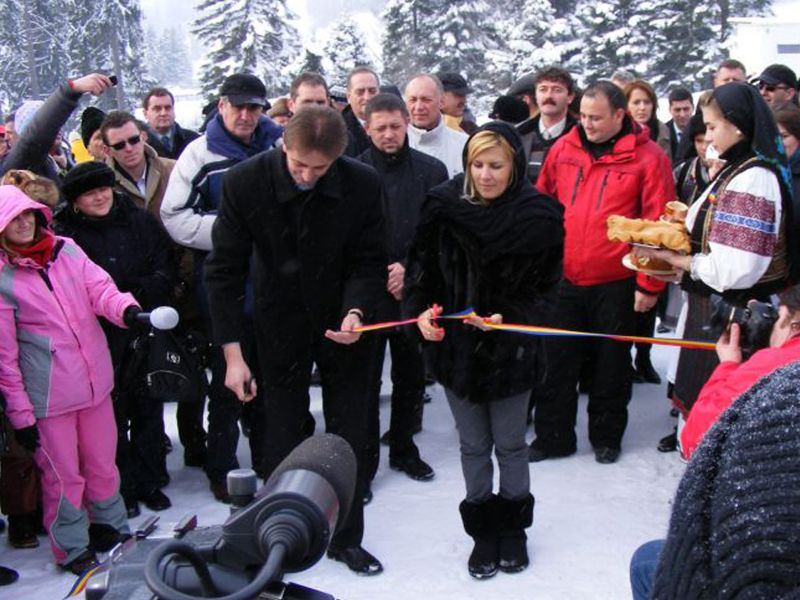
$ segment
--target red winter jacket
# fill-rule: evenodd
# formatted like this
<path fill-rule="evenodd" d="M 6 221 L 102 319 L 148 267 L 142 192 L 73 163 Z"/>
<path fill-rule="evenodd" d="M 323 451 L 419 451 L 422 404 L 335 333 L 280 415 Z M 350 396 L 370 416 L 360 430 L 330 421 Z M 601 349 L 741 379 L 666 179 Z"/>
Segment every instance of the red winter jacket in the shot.
<path fill-rule="evenodd" d="M 634 131 L 619 138 L 611 152 L 595 160 L 583 146 L 578 127 L 574 128 L 555 143 L 549 152 L 537 182 L 537 187 L 543 192 L 557 198 L 565 207 L 564 219 L 566 232 L 564 258 L 564 277 L 573 284 L 585 286 L 607 283 L 632 277 L 634 273 L 622 265 L 621 259 L 631 250 L 628 244 L 608 241 L 606 222 L 611 215 L 657 220 L 663 212 L 664 203 L 674 199 L 675 192 L 670 162 L 665 153 L 649 137 L 647 129 L 634 124 Z M 665 283 L 639 273 L 637 279 L 637 286 L 652 293 L 659 293 L 663 288 Z"/>
<path fill-rule="evenodd" d="M 681 432 L 681 446 L 684 456 L 691 457 L 706 433 L 726 409 L 740 396 L 762 378 L 783 367 L 800 359 L 800 337 L 792 337 L 778 348 L 768 348 L 758 351 L 748 360 L 742 363 L 726 362 L 720 363 L 702 389 Z"/>

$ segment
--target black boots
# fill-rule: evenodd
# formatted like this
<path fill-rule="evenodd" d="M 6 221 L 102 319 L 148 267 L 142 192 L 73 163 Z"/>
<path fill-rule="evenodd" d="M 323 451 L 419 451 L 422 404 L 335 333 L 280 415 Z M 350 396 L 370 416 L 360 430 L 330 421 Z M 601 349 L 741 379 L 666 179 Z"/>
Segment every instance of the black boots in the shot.
<path fill-rule="evenodd" d="M 495 575 L 499 569 L 507 573 L 515 573 L 523 570 L 528 566 L 529 561 L 526 544 L 527 537 L 524 530 L 531 525 L 534 501 L 533 495 L 528 495 L 525 499 L 513 501 L 493 495 L 486 501 L 478 504 L 465 501 L 461 503 L 459 508 L 466 533 L 474 539 L 475 544 L 468 561 L 469 574 L 477 579 L 486 579 Z"/>
<path fill-rule="evenodd" d="M 465 531 L 474 540 L 475 544 L 468 561 L 469 574 L 476 579 L 486 579 L 495 575 L 498 569 L 499 551 L 499 535 L 497 523 L 497 496 L 493 495 L 487 501 L 480 503 L 462 501 L 459 507 Z"/>
<path fill-rule="evenodd" d="M 525 499 L 513 501 L 497 496 L 497 508 L 500 526 L 499 553 L 498 565 L 500 570 L 506 573 L 515 573 L 524 570 L 530 564 L 526 545 L 527 539 L 525 531 L 532 524 L 534 497 L 529 494 Z"/>

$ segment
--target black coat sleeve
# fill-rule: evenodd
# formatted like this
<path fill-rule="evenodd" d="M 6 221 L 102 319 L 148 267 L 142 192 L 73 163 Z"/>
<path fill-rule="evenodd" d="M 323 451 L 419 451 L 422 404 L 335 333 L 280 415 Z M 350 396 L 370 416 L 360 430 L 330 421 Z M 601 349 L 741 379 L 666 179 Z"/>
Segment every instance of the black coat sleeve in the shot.
<path fill-rule="evenodd" d="M 61 130 L 76 107 L 82 94 L 72 91 L 66 86 L 61 86 L 49 96 L 33 117 L 31 121 L 17 140 L 0 167 L 0 176 L 13 169 L 27 169 L 40 172 L 58 132 Z"/>
<path fill-rule="evenodd" d="M 441 272 L 438 258 L 439 252 L 439 241 L 438 228 L 435 223 L 427 223 L 418 227 L 408 255 L 404 284 L 404 292 L 402 304 L 402 310 L 404 318 L 414 318 L 435 303 L 444 303 L 446 293 L 444 279 Z"/>
<path fill-rule="evenodd" d="M 351 230 L 351 235 L 346 247 L 345 281 L 342 299 L 342 314 L 353 308 L 360 308 L 368 321 L 372 317 L 386 289 L 387 271 L 386 231 L 383 210 L 382 189 L 377 174 L 371 169 L 370 176 L 358 194 L 362 200 L 360 208 L 361 219 L 359 225 Z"/>
<path fill-rule="evenodd" d="M 144 210 L 136 213 L 139 219 L 137 226 L 141 228 L 141 237 L 144 241 L 144 246 L 147 252 L 147 260 L 150 272 L 146 275 L 131 278 L 132 287 L 136 290 L 134 294 L 146 310 L 169 302 L 175 285 L 177 281 L 177 265 L 173 242 L 163 227 L 153 214 Z"/>
<path fill-rule="evenodd" d="M 212 237 L 213 249 L 204 264 L 204 275 L 215 342 L 221 345 L 232 342 L 238 342 L 242 339 L 245 287 L 249 271 L 250 258 L 253 252 L 253 238 L 248 222 L 250 194 L 245 190 L 238 189 L 229 171 L 224 178 L 222 194 L 217 216 L 212 229 Z"/>

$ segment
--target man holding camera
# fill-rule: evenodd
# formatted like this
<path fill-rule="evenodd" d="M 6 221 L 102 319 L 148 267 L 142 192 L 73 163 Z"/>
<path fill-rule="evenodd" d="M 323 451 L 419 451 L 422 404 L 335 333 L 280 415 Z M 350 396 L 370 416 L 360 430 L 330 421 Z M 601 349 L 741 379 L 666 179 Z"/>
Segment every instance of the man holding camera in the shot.
<path fill-rule="evenodd" d="M 752 314 L 760 315 L 754 320 L 740 320 L 743 325 L 733 322 L 728 330 L 723 332 L 716 345 L 716 350 L 720 363 L 702 389 L 680 434 L 682 453 L 688 458 L 692 456 L 709 429 L 734 402 L 762 380 L 800 359 L 800 285 L 795 285 L 779 295 L 779 308 L 776 312 L 771 306 L 751 300 L 748 306 Z M 642 544 L 633 555 L 630 566 L 630 580 L 634 600 L 651 598 L 656 571 L 666 540 L 658 539 Z M 748 359 L 743 361 L 743 340 L 754 340 L 760 337 L 754 329 L 763 329 L 769 320 L 773 321 L 768 346 L 756 352 Z M 687 471 L 687 476 L 702 472 L 705 465 L 692 461 Z M 777 407 L 768 402 L 759 413 L 767 413 Z M 669 579 L 674 574 L 664 570 L 664 579 Z M 714 455 L 706 451 L 705 460 Z M 775 548 L 787 548 L 776 543 Z M 731 468 L 727 462 L 722 468 Z M 777 478 L 780 472 L 773 472 Z M 749 423 L 742 423 L 743 428 Z M 772 529 L 766 535 L 776 530 Z"/>
<path fill-rule="evenodd" d="M 732 323 L 729 330 L 724 332 L 717 343 L 716 348 L 720 363 L 702 389 L 681 432 L 681 449 L 684 456 L 690 457 L 708 430 L 731 403 L 759 380 L 778 369 L 800 359 L 800 286 L 795 286 L 780 294 L 780 304 L 777 314 L 773 314 L 774 322 L 769 340 L 769 346 L 754 353 L 750 358 L 743 362 L 742 338 L 752 326 L 748 321 L 742 327 L 737 323 Z"/>

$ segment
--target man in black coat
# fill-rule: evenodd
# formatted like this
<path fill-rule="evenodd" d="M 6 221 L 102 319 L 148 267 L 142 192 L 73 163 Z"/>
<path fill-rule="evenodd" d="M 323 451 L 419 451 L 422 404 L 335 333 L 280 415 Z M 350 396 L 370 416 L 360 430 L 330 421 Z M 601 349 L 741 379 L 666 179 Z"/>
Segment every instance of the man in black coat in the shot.
<path fill-rule="evenodd" d="M 357 342 L 361 334 L 352 330 L 370 318 L 386 286 L 385 227 L 382 213 L 380 180 L 373 169 L 342 156 L 347 138 L 342 116 L 332 108 L 309 106 L 298 112 L 285 128 L 283 148 L 262 153 L 231 168 L 224 178 L 221 204 L 212 230 L 213 249 L 204 267 L 214 335 L 223 348 L 227 365 L 225 384 L 242 401 L 250 401 L 256 395 L 256 384 L 240 350 L 244 292 L 252 258 L 256 333 L 262 387 L 266 403 L 266 443 L 263 474 L 268 477 L 293 448 L 305 439 L 312 362 L 317 364 L 321 373 L 324 413 L 327 431 L 342 436 L 353 448 L 359 461 L 355 498 L 363 497 L 367 482 L 363 457 L 367 426 L 367 398 L 369 345 Z M 362 575 L 381 573 L 382 564 L 360 546 L 363 535 L 363 503 L 356 501 L 334 536 L 327 554 Z"/>
<path fill-rule="evenodd" d="M 374 167 L 381 176 L 384 194 L 384 214 L 387 222 L 388 284 L 379 304 L 377 321 L 399 320 L 407 254 L 415 232 L 421 205 L 428 191 L 448 179 L 447 167 L 438 159 L 410 148 L 407 137 L 409 114 L 403 100 L 394 94 L 378 94 L 367 103 L 365 113 L 367 133 L 371 140 L 371 147 L 359 156 L 359 160 Z M 387 340 L 392 354 L 392 407 L 390 431 L 390 467 L 403 472 L 413 479 L 423 481 L 433 479 L 433 469 L 421 459 L 412 436 L 421 423 L 424 387 L 424 367 L 419 343 L 400 330 L 376 335 L 371 340 L 374 344 L 373 387 L 370 402 L 370 426 L 367 456 L 371 481 L 377 469 L 379 460 L 379 417 L 378 410 L 383 364 Z"/>
<path fill-rule="evenodd" d="M 671 155 L 674 167 L 681 163 L 685 157 L 680 155 L 684 132 L 688 126 L 693 114 L 694 108 L 693 97 L 690 90 L 684 87 L 676 87 L 670 91 L 668 97 L 669 107 L 669 111 L 672 117 L 666 124 L 670 135 L 670 145 Z"/>
<path fill-rule="evenodd" d="M 364 128 L 366 103 L 380 92 L 380 82 L 378 76 L 374 70 L 366 66 L 358 66 L 348 74 L 347 83 L 347 95 L 348 105 L 341 111 L 350 135 L 345 152 L 347 156 L 357 157 L 370 147 L 370 140 Z"/>
<path fill-rule="evenodd" d="M 148 91 L 142 101 L 143 113 L 147 122 L 147 142 L 162 158 L 177 159 L 188 144 L 200 135 L 196 132 L 183 128 L 176 122 L 174 106 L 175 102 L 173 94 L 167 89 L 162 87 L 157 87 Z"/>

